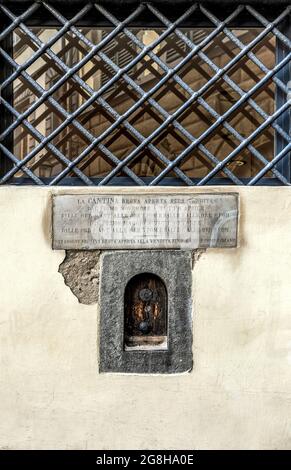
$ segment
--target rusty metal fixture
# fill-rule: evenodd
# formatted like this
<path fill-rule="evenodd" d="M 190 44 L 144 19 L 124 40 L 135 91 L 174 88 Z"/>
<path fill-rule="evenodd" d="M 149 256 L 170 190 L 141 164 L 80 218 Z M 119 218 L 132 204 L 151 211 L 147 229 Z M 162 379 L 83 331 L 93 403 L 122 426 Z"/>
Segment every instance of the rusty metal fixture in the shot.
<path fill-rule="evenodd" d="M 153 296 L 153 291 L 151 289 L 147 288 L 144 288 L 140 290 L 139 295 L 140 299 L 147 302 L 151 300 Z"/>

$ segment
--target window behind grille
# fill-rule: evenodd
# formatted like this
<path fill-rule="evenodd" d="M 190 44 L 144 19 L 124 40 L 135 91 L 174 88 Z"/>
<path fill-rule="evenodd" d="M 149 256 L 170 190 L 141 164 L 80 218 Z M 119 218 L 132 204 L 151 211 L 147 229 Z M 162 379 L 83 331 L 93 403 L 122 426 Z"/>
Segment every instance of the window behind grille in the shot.
<path fill-rule="evenodd" d="M 0 182 L 16 182 L 28 178 L 36 183 L 60 184 L 73 177 L 76 184 L 161 184 L 210 184 L 218 181 L 239 184 L 255 183 L 260 175 L 276 183 L 288 183 L 288 176 L 272 160 L 286 161 L 290 144 L 287 90 L 290 41 L 286 35 L 289 12 L 282 7 L 272 15 L 277 29 L 271 29 L 265 12 L 248 7 L 234 7 L 224 12 L 202 6 L 180 7 L 175 19 L 182 18 L 179 29 L 173 27 L 166 8 L 162 6 L 146 5 L 132 6 L 128 12 L 88 4 L 86 21 L 92 21 L 93 28 L 75 22 L 70 26 L 66 23 L 69 12 L 59 11 L 61 7 L 31 4 L 43 24 L 35 27 L 34 11 L 13 27 L 13 50 L 1 53 L 3 63 L 10 71 L 4 80 L 2 107 L 8 118 L 2 130 L 1 156 L 10 166 Z M 5 31 L 23 10 L 11 6 L 0 6 L 5 23 L 2 35 L 6 38 Z M 13 108 L 5 98 L 12 84 L 14 93 Z M 94 12 L 109 25 L 95 27 Z M 146 18 L 145 27 L 132 25 L 136 18 Z M 5 146 L 13 134 L 14 148 Z M 76 5 L 71 15 L 80 13 L 81 6 Z M 204 27 L 196 26 L 199 15 Z M 248 15 L 248 20 L 241 21 L 243 13 Z M 59 85 L 66 73 L 69 77 Z M 154 17 L 155 26 L 146 26 L 152 22 Z M 45 90 L 49 94 L 43 99 Z"/>

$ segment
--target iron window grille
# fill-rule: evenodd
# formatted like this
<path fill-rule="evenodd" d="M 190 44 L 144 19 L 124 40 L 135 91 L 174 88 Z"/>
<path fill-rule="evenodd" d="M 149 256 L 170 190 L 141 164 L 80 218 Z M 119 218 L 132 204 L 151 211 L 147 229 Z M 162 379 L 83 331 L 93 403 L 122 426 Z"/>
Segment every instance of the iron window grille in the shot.
<path fill-rule="evenodd" d="M 291 181 L 290 160 L 290 6 L 267 7 L 248 5 L 227 5 L 223 8 L 198 3 L 169 5 L 154 3 L 135 3 L 121 7 L 116 4 L 72 3 L 68 8 L 65 3 L 49 2 L 12 2 L 0 4 L 0 81 L 1 85 L 0 152 L 0 184 L 75 185 L 196 185 L 219 184 L 252 185 L 258 184 L 289 185 Z"/>

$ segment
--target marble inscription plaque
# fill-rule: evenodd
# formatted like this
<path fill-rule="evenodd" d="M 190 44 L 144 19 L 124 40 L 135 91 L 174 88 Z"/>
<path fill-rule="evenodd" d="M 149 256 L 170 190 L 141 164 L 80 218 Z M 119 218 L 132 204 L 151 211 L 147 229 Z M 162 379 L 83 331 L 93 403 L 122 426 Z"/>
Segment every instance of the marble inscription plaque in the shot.
<path fill-rule="evenodd" d="M 186 194 L 141 194 L 119 195 L 110 194 L 90 195 L 53 195 L 53 249 L 151 249 L 172 248 L 191 249 L 212 247 L 217 248 L 223 247 L 228 248 L 237 247 L 238 207 L 238 195 L 234 193 L 219 193 L 187 195 Z"/>

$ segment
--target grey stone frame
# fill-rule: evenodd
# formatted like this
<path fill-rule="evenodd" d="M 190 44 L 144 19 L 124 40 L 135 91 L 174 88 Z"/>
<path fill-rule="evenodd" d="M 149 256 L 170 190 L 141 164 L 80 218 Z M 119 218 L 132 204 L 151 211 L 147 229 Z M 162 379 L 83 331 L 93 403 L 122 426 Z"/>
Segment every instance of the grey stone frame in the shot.
<path fill-rule="evenodd" d="M 178 250 L 148 251 L 133 250 L 131 251 L 115 251 L 103 253 L 101 258 L 100 297 L 100 316 L 99 372 L 152 374 L 170 374 L 191 371 L 193 362 L 192 357 L 192 259 L 191 252 Z M 152 273 L 160 277 L 166 285 L 168 300 L 168 350 L 140 350 L 124 351 L 124 297 L 125 287 L 132 277 L 141 273 Z"/>

